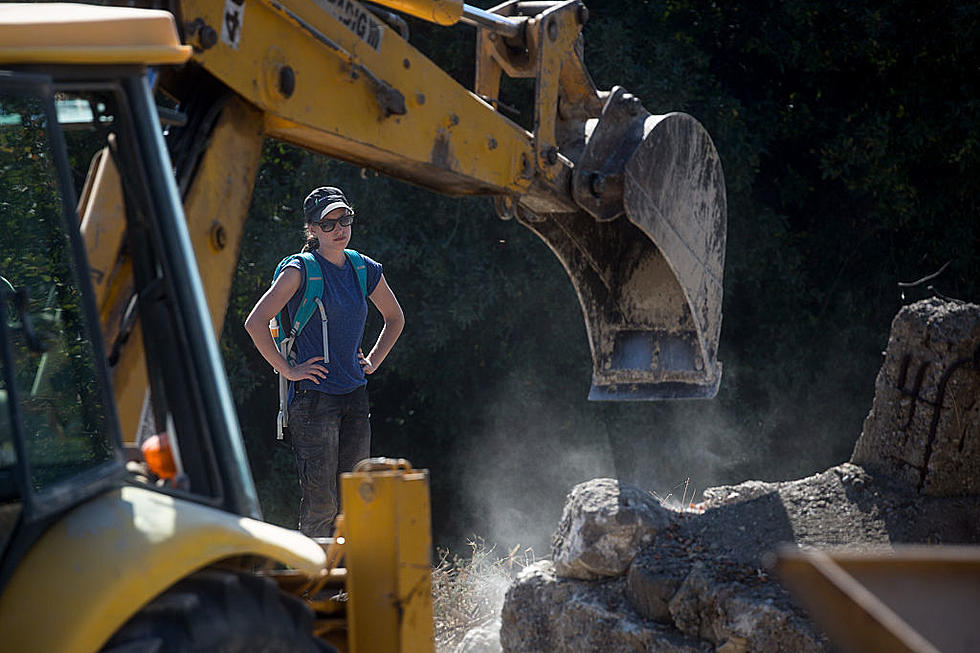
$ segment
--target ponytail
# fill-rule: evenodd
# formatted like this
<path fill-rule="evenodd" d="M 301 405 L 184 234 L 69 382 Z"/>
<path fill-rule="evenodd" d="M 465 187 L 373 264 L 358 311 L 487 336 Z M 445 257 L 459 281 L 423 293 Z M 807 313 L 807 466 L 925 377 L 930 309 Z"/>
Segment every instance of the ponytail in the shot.
<path fill-rule="evenodd" d="M 310 236 L 306 241 L 301 251 L 304 252 L 313 252 L 318 250 L 319 244 L 318 238 L 314 236 Z"/>
<path fill-rule="evenodd" d="M 301 252 L 313 252 L 317 250 L 319 246 L 319 241 L 317 237 L 311 234 L 309 227 L 309 224 L 304 230 L 304 234 L 306 239 Z"/>

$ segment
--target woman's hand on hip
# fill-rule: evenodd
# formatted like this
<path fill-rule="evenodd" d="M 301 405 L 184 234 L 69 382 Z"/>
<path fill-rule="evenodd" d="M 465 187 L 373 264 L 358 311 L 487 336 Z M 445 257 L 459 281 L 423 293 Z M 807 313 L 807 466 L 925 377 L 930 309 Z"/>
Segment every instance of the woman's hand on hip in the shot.
<path fill-rule="evenodd" d="M 371 362 L 369 358 L 365 357 L 362 350 L 358 350 L 358 356 L 359 362 L 365 375 L 369 375 L 373 373 L 376 369 L 375 365 Z"/>
<path fill-rule="evenodd" d="M 324 359 L 321 355 L 317 357 L 313 357 L 300 364 L 290 367 L 284 374 L 285 378 L 290 381 L 310 380 L 319 385 L 319 379 L 325 378 L 328 373 L 326 366 L 320 362 Z"/>

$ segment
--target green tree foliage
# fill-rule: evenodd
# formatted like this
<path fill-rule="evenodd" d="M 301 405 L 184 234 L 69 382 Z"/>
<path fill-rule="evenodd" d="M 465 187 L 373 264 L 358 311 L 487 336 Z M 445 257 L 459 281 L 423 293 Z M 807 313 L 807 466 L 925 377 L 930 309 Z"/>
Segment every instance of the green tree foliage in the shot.
<path fill-rule="evenodd" d="M 690 476 L 693 485 L 797 477 L 846 460 L 866 414 L 891 317 L 901 304 L 924 293 L 902 297 L 897 286 L 951 265 L 934 282 L 939 292 L 976 302 L 980 277 L 978 222 L 978 12 L 975 3 L 848 2 L 717 3 L 699 0 L 589 2 L 592 19 L 586 27 L 586 61 L 599 88 L 623 85 L 655 113 L 682 110 L 702 120 L 722 156 L 728 190 L 729 224 L 721 357 L 726 369 L 717 400 L 663 404 L 593 404 L 585 401 L 590 377 L 589 351 L 579 307 L 564 272 L 544 245 L 519 225 L 498 220 L 485 199 L 450 199 L 272 142 L 266 146 L 222 342 L 249 452 L 268 517 L 291 525 L 297 496 L 290 452 L 274 446 L 275 378 L 240 328 L 246 313 L 268 285 L 277 260 L 302 245 L 302 199 L 311 187 L 327 183 L 344 186 L 359 212 L 351 245 L 380 261 L 407 314 L 406 332 L 376 378 L 371 379 L 375 453 L 407 457 L 431 472 L 437 542 L 456 543 L 473 532 L 540 545 L 555 525 L 565 492 L 573 482 L 608 473 L 662 491 Z M 465 85 L 472 82 L 472 29 L 437 28 L 412 21 L 413 40 Z M 526 86 L 504 86 L 504 101 L 523 109 L 521 123 L 529 123 Z M 365 338 L 372 343 L 378 327 L 376 315 Z"/>
<path fill-rule="evenodd" d="M 28 94 L 20 95 L 7 91 L 0 95 L 0 280 L 11 359 L 2 363 L 11 373 L 18 403 L 17 418 L 21 421 L 33 485 L 37 490 L 113 458 L 96 371 L 97 355 L 84 323 L 80 287 L 64 222 L 62 198 L 48 132 L 48 115 L 40 98 Z M 8 464 L 14 452 L 6 414 L 0 418 L 0 443 L 0 460 Z M 6 401 L 11 388 L 0 378 L 0 393 Z"/>

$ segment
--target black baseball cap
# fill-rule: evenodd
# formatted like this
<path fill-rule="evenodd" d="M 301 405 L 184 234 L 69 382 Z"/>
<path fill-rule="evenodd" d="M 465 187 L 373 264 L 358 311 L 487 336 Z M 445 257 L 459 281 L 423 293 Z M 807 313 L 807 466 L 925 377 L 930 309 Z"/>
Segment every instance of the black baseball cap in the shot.
<path fill-rule="evenodd" d="M 307 224 L 317 222 L 333 210 L 343 207 L 353 214 L 353 210 L 342 190 L 335 187 L 324 186 L 313 189 L 304 201 L 304 216 Z"/>

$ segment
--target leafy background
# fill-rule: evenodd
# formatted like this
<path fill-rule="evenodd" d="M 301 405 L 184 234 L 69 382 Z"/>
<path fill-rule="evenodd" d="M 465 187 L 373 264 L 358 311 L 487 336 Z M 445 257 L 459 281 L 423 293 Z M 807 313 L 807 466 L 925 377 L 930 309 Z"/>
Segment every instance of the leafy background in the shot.
<path fill-rule="evenodd" d="M 5 319 L 19 418 L 23 421 L 26 451 L 34 490 L 41 490 L 72 475 L 112 459 L 113 449 L 107 438 L 106 415 L 96 365 L 97 358 L 84 319 L 79 284 L 63 222 L 63 205 L 48 131 L 46 108 L 37 98 L 5 89 L 0 98 L 0 113 L 4 127 L 0 132 L 0 271 Z M 16 459 L 12 433 L 5 414 L 0 419 L 0 467 L 8 467 Z M 7 380 L 0 378 L 0 397 L 6 414 Z M 34 333 L 34 344 L 27 336 Z"/>
<path fill-rule="evenodd" d="M 580 308 L 563 270 L 542 242 L 518 224 L 498 220 L 486 199 L 451 199 L 277 143 L 267 142 L 221 342 L 266 518 L 289 526 L 295 523 L 297 491 L 291 453 L 274 442 L 275 379 L 240 327 L 279 259 L 301 246 L 301 201 L 311 187 L 328 183 L 345 187 L 358 212 L 352 246 L 381 261 L 407 316 L 406 332 L 372 381 L 373 453 L 406 458 L 430 471 L 436 544 L 457 547 L 474 534 L 508 546 L 520 543 L 545 554 L 566 493 L 576 481 L 612 475 L 662 494 L 751 479 L 775 480 L 800 477 L 847 460 L 868 409 L 892 317 L 902 304 L 934 292 L 974 302 L 978 300 L 980 233 L 977 207 L 980 119 L 980 6 L 972 2 L 748 2 L 592 0 L 585 35 L 587 65 L 600 89 L 623 85 L 653 112 L 686 111 L 704 123 L 723 159 L 730 207 L 721 354 L 725 374 L 716 400 L 673 403 L 587 403 L 591 364 Z M 473 79 L 473 30 L 467 27 L 439 28 L 411 20 L 412 42 L 468 87 Z M 530 88 L 517 82 L 504 85 L 504 101 L 523 110 L 519 122 L 530 122 Z M 902 293 L 897 284 L 934 273 L 949 262 L 934 282 Z M 368 347 L 379 328 L 376 314 L 368 324 Z"/>

